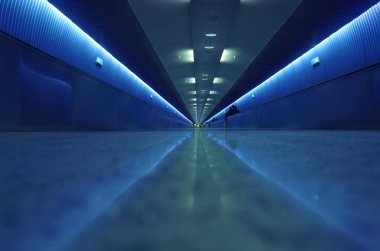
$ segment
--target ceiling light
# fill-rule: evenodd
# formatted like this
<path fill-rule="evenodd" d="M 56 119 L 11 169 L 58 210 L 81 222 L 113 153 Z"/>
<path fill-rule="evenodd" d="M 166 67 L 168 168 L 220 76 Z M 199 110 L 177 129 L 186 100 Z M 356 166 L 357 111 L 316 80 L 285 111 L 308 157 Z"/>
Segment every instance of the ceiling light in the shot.
<path fill-rule="evenodd" d="M 216 79 L 215 77 L 213 83 L 215 84 L 219 84 L 223 83 L 223 78 L 216 77 Z"/>
<path fill-rule="evenodd" d="M 185 83 L 194 84 L 196 83 L 196 79 L 192 77 L 191 78 L 187 78 L 185 79 Z"/>
<path fill-rule="evenodd" d="M 207 98 L 207 101 L 213 101 L 213 99 L 211 98 Z"/>
<path fill-rule="evenodd" d="M 223 63 L 229 63 L 235 61 L 237 57 L 236 54 L 238 53 L 234 50 L 230 49 L 224 49 L 224 50 L 221 57 L 220 62 Z"/>
<path fill-rule="evenodd" d="M 210 94 L 217 94 L 217 91 L 210 91 Z"/>
<path fill-rule="evenodd" d="M 192 94 L 196 94 L 196 91 L 190 91 L 187 93 Z"/>
<path fill-rule="evenodd" d="M 208 49 L 214 49 L 216 47 L 212 46 L 206 46 L 203 48 Z"/>
<path fill-rule="evenodd" d="M 177 52 L 178 58 L 180 61 L 187 62 L 194 62 L 194 50 L 192 49 L 185 49 L 187 50 L 182 50 Z"/>
<path fill-rule="evenodd" d="M 203 81 L 207 81 L 209 79 L 207 78 L 202 78 Z"/>
<path fill-rule="evenodd" d="M 215 33 L 206 33 L 205 36 L 208 37 L 215 37 L 218 35 Z"/>
<path fill-rule="evenodd" d="M 188 100 L 190 101 L 197 101 L 197 98 L 192 98 L 190 99 Z"/>
<path fill-rule="evenodd" d="M 210 75 L 208 74 L 202 74 L 203 77 L 208 77 Z"/>

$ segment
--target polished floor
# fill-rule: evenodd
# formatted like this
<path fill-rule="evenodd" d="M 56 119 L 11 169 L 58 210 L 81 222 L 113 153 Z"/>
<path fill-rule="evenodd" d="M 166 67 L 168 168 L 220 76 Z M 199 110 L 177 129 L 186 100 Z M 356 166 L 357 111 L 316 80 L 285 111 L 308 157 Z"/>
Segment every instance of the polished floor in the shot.
<path fill-rule="evenodd" d="M 268 251 L 329 251 L 380 250 L 380 131 L 273 131 L 247 130 L 232 131 L 199 129 L 193 130 L 152 132 L 24 133 L 0 133 L 0 250 L 26 250 L 30 251 L 59 250 L 206 251 L 243 251 L 247 250 Z"/>

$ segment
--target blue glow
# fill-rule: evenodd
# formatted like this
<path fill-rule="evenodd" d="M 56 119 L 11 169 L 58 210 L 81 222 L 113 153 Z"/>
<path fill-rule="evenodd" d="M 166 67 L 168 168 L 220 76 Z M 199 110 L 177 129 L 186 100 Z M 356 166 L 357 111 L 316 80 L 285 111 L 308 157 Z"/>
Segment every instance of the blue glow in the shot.
<path fill-rule="evenodd" d="M 101 48 L 102 52 L 112 59 L 113 62 L 115 63 L 125 71 L 127 71 L 129 75 L 133 76 L 137 81 L 137 82 L 150 92 L 152 93 L 151 96 L 157 96 L 159 100 L 159 101 L 163 103 L 164 107 L 169 107 L 174 113 L 178 115 L 191 124 L 192 122 L 185 116 L 181 113 L 173 106 L 163 98 L 154 90 L 137 76 L 111 54 L 101 46 L 91 37 L 74 23 L 60 11 L 54 6 L 50 3 L 46 1 L 52 10 L 54 10 L 56 14 L 62 16 L 65 20 L 70 22 L 81 35 L 91 40 L 93 46 Z"/>
<path fill-rule="evenodd" d="M 344 42 L 348 39 L 352 39 L 352 33 L 358 28 L 357 24 L 377 25 L 370 21 L 379 16 L 380 10 L 380 2 L 379 2 L 361 15 L 328 37 L 316 46 L 309 50 L 282 69 L 241 97 L 211 117 L 204 123 L 208 123 L 215 119 L 222 119 L 230 106 L 235 105 L 241 108 L 242 103 L 252 104 L 252 97 L 256 96 L 257 97 L 266 96 L 270 88 L 275 93 L 270 100 L 272 100 L 292 93 L 283 93 L 279 96 L 275 89 L 280 88 L 281 82 L 277 80 L 287 74 L 289 75 L 297 69 L 298 71 L 306 62 L 310 62 L 313 64 L 312 60 L 316 58 L 323 63 L 323 59 L 321 53 L 326 51 L 329 46 L 333 46 L 337 43 Z M 351 59 L 356 62 L 357 62 L 356 67 L 360 64 L 360 68 L 368 65 L 362 65 L 367 62 L 358 57 Z M 300 87 L 287 85 L 289 91 L 298 91 Z M 340 48 L 343 50 L 347 50 L 347 48 Z M 333 69 L 338 72 L 339 72 L 339 69 Z M 305 87 L 304 85 L 301 89 Z"/>
<path fill-rule="evenodd" d="M 166 107 L 170 107 L 169 112 L 191 125 L 191 121 L 174 107 L 112 55 L 85 32 L 81 29 L 52 4 L 45 0 L 23 1 L 5 0 L 0 0 L 0 26 L 1 30 L 28 44 L 29 44 L 64 62 L 70 64 L 76 68 L 90 74 L 107 83 L 163 110 L 168 111 Z M 94 61 L 97 57 L 101 58 L 105 63 L 101 72 Z M 150 97 L 151 94 L 155 97 L 152 101 Z"/>

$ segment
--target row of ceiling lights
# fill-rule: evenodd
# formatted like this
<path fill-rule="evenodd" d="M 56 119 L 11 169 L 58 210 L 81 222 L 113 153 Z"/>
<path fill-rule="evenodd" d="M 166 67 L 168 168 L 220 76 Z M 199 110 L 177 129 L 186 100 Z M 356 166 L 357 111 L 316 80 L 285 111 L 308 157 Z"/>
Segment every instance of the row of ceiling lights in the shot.
<path fill-rule="evenodd" d="M 234 61 L 236 60 L 236 56 L 232 51 L 225 49 L 222 54 L 220 61 L 222 63 Z M 193 112 L 197 114 L 198 110 L 201 111 L 202 109 L 207 111 L 211 105 L 211 103 L 205 103 L 204 108 L 202 107 L 204 106 L 197 108 L 197 103 L 192 103 L 194 104 L 191 104 Z M 213 84 L 219 84 L 223 83 L 223 79 L 219 77 L 214 77 L 213 82 Z M 194 78 L 187 78 L 184 83 L 196 84 L 196 79 Z M 209 79 L 209 75 L 208 73 L 204 73 L 203 75 L 202 73 L 202 81 L 208 81 Z M 205 36 L 210 38 L 215 37 L 218 35 L 215 33 L 206 33 Z M 203 47 L 207 50 L 211 50 L 215 48 L 215 47 L 209 44 Z M 188 93 L 193 95 L 197 95 L 197 91 L 189 91 Z M 218 93 L 215 91 L 210 91 L 209 94 L 214 95 Z M 207 90 L 201 90 L 202 95 L 203 94 L 207 94 Z M 197 98 L 192 98 L 188 101 L 197 101 Z M 194 62 L 194 54 L 192 50 L 192 62 Z M 207 102 L 213 101 L 213 99 L 209 98 L 207 98 Z M 204 99 L 200 99 L 199 101 L 204 101 Z"/>
<path fill-rule="evenodd" d="M 202 73 L 202 81 L 208 81 L 209 79 L 209 75 L 208 73 L 204 73 L 203 75 Z M 215 37 L 218 35 L 215 33 L 206 33 L 205 36 L 208 37 Z M 195 111 L 196 114 L 197 112 L 197 103 L 193 103 L 190 105 L 195 107 L 192 107 L 193 111 Z M 215 48 L 214 46 L 210 45 L 206 45 L 204 48 L 208 50 L 211 50 Z M 205 103 L 205 105 L 203 105 L 208 107 L 204 107 L 204 110 L 207 110 L 209 105 L 210 107 L 211 105 L 211 103 Z M 201 92 L 202 94 L 206 94 L 207 92 L 207 90 L 202 90 Z M 210 91 L 209 94 L 216 94 L 216 91 Z M 195 78 L 192 78 L 190 82 L 195 83 Z M 189 101 L 197 101 L 197 99 L 195 98 L 193 98 Z M 191 94 L 196 94 L 196 91 L 191 91 Z M 208 102 L 214 100 L 209 98 L 207 100 Z M 215 81 L 215 79 L 214 79 L 213 83 L 219 82 L 221 81 Z M 202 99 L 198 101 L 204 101 L 204 99 Z M 219 77 L 218 79 L 220 79 Z"/>

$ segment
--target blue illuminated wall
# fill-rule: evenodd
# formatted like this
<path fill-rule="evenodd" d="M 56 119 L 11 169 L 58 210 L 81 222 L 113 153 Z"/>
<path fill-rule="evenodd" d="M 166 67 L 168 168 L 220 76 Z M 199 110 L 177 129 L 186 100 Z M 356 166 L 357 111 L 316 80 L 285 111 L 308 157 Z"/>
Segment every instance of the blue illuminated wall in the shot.
<path fill-rule="evenodd" d="M 332 35 L 264 82 L 208 120 L 212 127 L 267 128 L 380 128 L 380 3 L 379 3 Z M 225 114 L 232 105 L 236 106 L 239 112 L 238 114 L 225 118 Z M 319 58 L 319 64 L 312 66 L 312 60 Z"/>
<path fill-rule="evenodd" d="M 143 129 L 177 127 L 182 127 L 187 125 L 191 122 L 176 109 L 84 32 L 47 1 L 43 0 L 0 0 L 0 75 L 1 79 L 0 88 L 0 130 L 48 129 Z M 104 63 L 102 67 L 96 64 L 97 57 L 102 59 Z"/>

